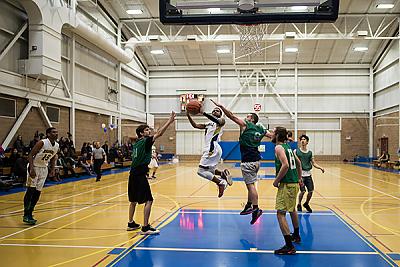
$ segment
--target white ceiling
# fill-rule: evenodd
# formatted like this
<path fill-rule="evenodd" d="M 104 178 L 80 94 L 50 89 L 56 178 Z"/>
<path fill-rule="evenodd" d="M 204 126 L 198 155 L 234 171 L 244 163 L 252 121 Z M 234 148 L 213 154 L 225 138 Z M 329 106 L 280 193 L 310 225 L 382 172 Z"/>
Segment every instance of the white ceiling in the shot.
<path fill-rule="evenodd" d="M 322 34 L 335 34 L 337 37 L 316 39 L 300 40 L 283 40 L 283 46 L 296 46 L 300 49 L 298 53 L 283 53 L 282 62 L 287 63 L 371 63 L 384 44 L 385 40 L 348 39 L 342 38 L 331 24 L 320 24 L 313 33 Z M 152 45 L 141 46 L 137 49 L 149 66 L 199 65 L 232 64 L 232 54 L 216 54 L 217 48 L 222 46 L 232 48 L 232 40 L 226 41 L 221 40 L 210 42 L 190 42 L 185 40 L 184 42 L 170 42 L 161 44 L 157 42 Z M 163 34 L 175 36 L 182 26 L 164 26 L 158 20 L 158 0 L 100 0 L 105 8 L 120 19 L 132 18 L 132 21 L 124 21 L 125 25 L 132 30 L 123 32 L 129 37 L 133 37 L 132 31 L 141 36 L 153 35 L 162 36 Z M 334 24 L 340 32 L 350 31 L 368 13 L 369 26 L 366 19 L 359 24 L 355 31 L 362 30 L 375 33 L 383 29 L 396 16 L 383 14 L 395 13 L 398 18 L 400 11 L 400 0 L 395 0 L 395 8 L 388 10 L 380 10 L 375 7 L 376 0 L 340 0 L 340 17 Z M 181 37 L 189 35 L 200 35 L 199 29 L 204 33 L 210 32 L 212 33 L 218 29 L 218 24 L 210 27 L 206 26 L 186 26 L 177 34 Z M 279 45 L 266 50 L 261 54 L 249 58 L 253 61 L 261 58 L 267 61 L 274 61 L 279 60 Z M 223 25 L 217 32 L 217 36 L 234 37 L 239 35 L 233 26 Z M 297 31 L 292 24 L 281 24 L 274 33 L 283 34 L 288 31 Z M 392 36 L 396 31 L 398 24 L 397 19 L 383 32 L 381 36 Z M 351 48 L 360 44 L 368 46 L 368 52 L 356 52 Z M 128 15 L 125 10 L 138 8 L 144 11 L 142 15 Z M 164 48 L 165 55 L 152 55 L 149 51 L 153 48 Z M 317 24 L 306 24 L 308 34 Z M 297 24 L 299 31 L 304 32 L 305 24 Z M 272 32 L 276 25 L 270 25 L 268 32 Z M 265 42 L 266 46 L 275 42 Z M 153 22 L 150 28 L 149 25 L 151 18 Z M 236 40 L 236 45 L 240 44 Z"/>

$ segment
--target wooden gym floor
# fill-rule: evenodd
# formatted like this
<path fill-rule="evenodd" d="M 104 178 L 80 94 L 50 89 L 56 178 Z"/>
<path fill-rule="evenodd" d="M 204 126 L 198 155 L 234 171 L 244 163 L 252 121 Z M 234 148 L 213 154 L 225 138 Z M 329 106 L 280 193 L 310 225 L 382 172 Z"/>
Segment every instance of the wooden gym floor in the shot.
<path fill-rule="evenodd" d="M 197 162 L 161 166 L 156 180 L 150 180 L 155 200 L 151 216 L 152 226 L 160 225 L 161 234 L 142 241 L 138 231 L 126 232 L 128 207 L 127 192 L 128 171 L 104 175 L 100 183 L 93 178 L 59 184 L 44 188 L 34 214 L 39 223 L 35 227 L 22 224 L 23 192 L 0 195 L 0 257 L 2 266 L 121 266 L 136 262 L 141 266 L 169 266 L 168 262 L 155 253 L 169 253 L 167 259 L 176 259 L 177 263 L 184 249 L 170 248 L 168 242 L 189 239 L 193 247 L 185 248 L 186 253 L 209 253 L 217 251 L 210 259 L 214 258 L 224 266 L 234 266 L 225 261 L 229 258 L 240 261 L 259 264 L 268 259 L 260 256 L 273 257 L 272 250 L 284 243 L 277 226 L 274 211 L 276 189 L 272 185 L 274 170 L 272 163 L 264 163 L 259 173 L 262 179 L 258 184 L 260 206 L 265 212 L 260 225 L 249 226 L 250 217 L 237 215 L 246 199 L 246 190 L 236 163 L 223 164 L 230 169 L 235 181 L 222 198 L 218 200 L 216 186 L 197 176 L 196 171 Z M 372 252 L 361 252 L 367 256 L 375 255 L 386 266 L 395 266 L 400 255 L 400 175 L 348 164 L 320 162 L 326 169 L 326 174 L 313 170 L 315 193 L 311 203 L 314 213 L 308 231 L 303 231 L 304 246 L 297 248 L 299 254 L 288 259 L 302 259 L 300 255 L 309 257 L 336 252 L 314 252 L 325 245 L 315 245 L 324 240 L 328 244 L 338 243 L 331 248 L 341 255 L 352 255 L 352 260 L 341 266 L 360 265 L 365 266 L 357 248 L 347 249 L 348 241 L 341 243 L 347 237 L 339 235 L 334 226 L 324 223 L 325 213 L 335 216 L 342 229 L 351 229 L 351 238 L 369 246 Z M 211 238 L 210 249 L 196 246 L 196 237 L 200 230 L 203 238 Z M 135 221 L 142 223 L 144 206 L 138 206 Z M 305 258 L 295 266 L 312 266 L 312 258 Z M 314 244 L 311 252 L 306 250 L 312 228 Z M 181 266 L 196 265 L 195 256 L 191 256 Z M 254 252 L 258 247 L 259 253 L 252 253 L 256 258 L 240 258 L 248 252 Z M 270 248 L 262 242 L 276 238 L 276 242 Z M 276 266 L 293 266 L 283 258 Z M 234 224 L 236 228 L 227 239 L 225 235 Z M 212 237 L 207 235 L 206 229 L 215 230 Z M 303 214 L 300 221 L 307 220 L 308 214 Z M 240 235 L 241 231 L 248 234 L 245 240 Z M 215 235 L 221 236 L 215 245 Z M 158 249 L 165 244 L 168 248 Z M 149 254 L 139 254 L 148 250 Z M 231 252 L 238 252 L 231 257 Z M 172 238 L 167 233 L 173 233 Z"/>

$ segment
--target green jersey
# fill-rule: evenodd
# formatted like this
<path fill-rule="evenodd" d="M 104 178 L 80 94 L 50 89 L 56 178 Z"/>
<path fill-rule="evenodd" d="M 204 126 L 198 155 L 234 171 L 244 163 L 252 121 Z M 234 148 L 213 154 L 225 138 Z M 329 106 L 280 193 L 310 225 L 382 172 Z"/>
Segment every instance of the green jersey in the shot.
<path fill-rule="evenodd" d="M 313 154 L 312 156 L 312 151 L 309 150 L 305 153 L 299 149 L 296 149 L 296 154 L 300 160 L 301 162 L 302 170 L 305 171 L 310 171 L 312 168 L 312 160 Z"/>
<path fill-rule="evenodd" d="M 280 182 L 285 183 L 297 183 L 298 181 L 298 176 L 296 168 L 296 160 L 293 152 L 289 145 L 285 143 L 284 143 L 280 145 L 284 148 L 286 157 L 288 161 L 289 167 L 287 172 Z M 282 166 L 282 164 L 278 157 L 275 155 L 276 174 L 277 176 Z"/>
<path fill-rule="evenodd" d="M 252 162 L 259 161 L 261 157 L 258 148 L 261 142 L 261 141 L 265 134 L 264 128 L 251 122 L 246 121 L 246 128 L 241 134 L 239 139 L 241 155 L 241 162 Z"/>
<path fill-rule="evenodd" d="M 131 168 L 135 168 L 142 165 L 146 166 L 150 163 L 151 159 L 152 150 L 151 149 L 154 142 L 152 136 L 148 137 L 146 137 L 138 140 L 134 145 L 133 143 L 132 152 L 132 161 Z"/>

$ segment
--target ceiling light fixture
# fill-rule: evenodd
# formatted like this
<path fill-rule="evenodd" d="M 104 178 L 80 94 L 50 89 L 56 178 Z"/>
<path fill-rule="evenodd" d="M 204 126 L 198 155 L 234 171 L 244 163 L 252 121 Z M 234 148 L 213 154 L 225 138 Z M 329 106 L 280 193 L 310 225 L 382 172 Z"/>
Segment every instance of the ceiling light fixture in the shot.
<path fill-rule="evenodd" d="M 378 0 L 376 3 L 376 8 L 379 9 L 390 9 L 394 7 L 394 1 L 392 0 Z"/>
<path fill-rule="evenodd" d="M 230 49 L 224 48 L 219 48 L 221 49 L 217 49 L 217 53 L 222 54 L 226 54 L 231 53 Z"/>
<path fill-rule="evenodd" d="M 364 46 L 357 46 L 353 48 L 354 51 L 359 52 L 364 52 L 368 51 L 368 47 Z"/>
<path fill-rule="evenodd" d="M 143 14 L 143 11 L 140 9 L 130 9 L 126 10 L 126 13 L 130 15 L 138 15 Z"/>
<path fill-rule="evenodd" d="M 160 55 L 164 54 L 164 51 L 161 49 L 155 49 L 150 51 L 152 55 L 153 54 L 156 55 Z"/>
<path fill-rule="evenodd" d="M 293 11 L 301 12 L 299 11 L 305 11 L 309 8 L 306 6 L 293 6 L 289 8 Z"/>
<path fill-rule="evenodd" d="M 285 50 L 285 52 L 290 53 L 297 53 L 298 52 L 298 48 L 296 47 L 286 47 Z"/>

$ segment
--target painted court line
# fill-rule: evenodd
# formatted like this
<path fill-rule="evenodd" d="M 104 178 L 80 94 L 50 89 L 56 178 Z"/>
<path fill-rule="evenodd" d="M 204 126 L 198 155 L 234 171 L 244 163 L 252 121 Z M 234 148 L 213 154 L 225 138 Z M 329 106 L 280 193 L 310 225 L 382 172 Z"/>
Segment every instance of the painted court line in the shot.
<path fill-rule="evenodd" d="M 390 194 L 386 193 L 382 191 L 369 186 L 365 185 L 361 183 L 356 182 L 350 179 L 343 177 L 332 172 L 328 172 L 334 176 L 338 177 L 338 178 L 346 180 L 350 182 L 361 186 L 367 188 L 371 190 L 382 194 L 393 198 L 399 200 L 400 200 L 400 198 L 397 197 Z"/>
<path fill-rule="evenodd" d="M 196 252 L 208 252 L 239 253 L 274 253 L 274 250 L 260 250 L 254 249 L 246 250 L 224 249 L 205 249 L 183 248 L 169 248 L 149 247 L 135 247 L 134 250 L 165 251 L 173 251 Z M 322 254 L 345 255 L 376 255 L 380 253 L 376 252 L 370 252 L 348 251 L 298 251 L 295 253 L 304 254 Z"/>
<path fill-rule="evenodd" d="M 235 212 L 231 212 L 215 211 L 217 212 L 209 211 L 186 211 L 184 210 L 179 212 L 182 214 L 209 214 L 224 215 L 231 214 L 235 215 L 239 215 L 239 213 L 240 211 Z M 304 213 L 305 214 L 308 216 L 335 216 L 335 214 L 331 213 Z M 276 215 L 276 212 L 263 212 L 262 215 Z M 303 213 L 299 213 L 299 214 L 303 214 Z"/>
<path fill-rule="evenodd" d="M 2 243 L 4 244 L 0 244 L 0 246 L 7 246 L 26 247 L 44 247 L 63 248 L 77 248 L 96 249 L 113 249 L 116 247 L 110 246 L 92 246 L 66 245 L 60 245 L 42 244 L 12 244 Z"/>

